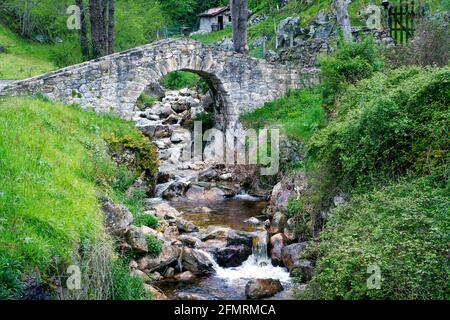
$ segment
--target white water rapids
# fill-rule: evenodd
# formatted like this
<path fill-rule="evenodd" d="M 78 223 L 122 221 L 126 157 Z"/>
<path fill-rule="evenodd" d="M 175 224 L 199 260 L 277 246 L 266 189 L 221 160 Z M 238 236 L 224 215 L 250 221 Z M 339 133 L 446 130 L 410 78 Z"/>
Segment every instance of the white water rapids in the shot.
<path fill-rule="evenodd" d="M 278 267 L 273 266 L 267 252 L 267 232 L 259 232 L 253 241 L 253 251 L 251 256 L 239 267 L 225 268 L 220 267 L 209 252 L 201 251 L 210 258 L 216 272 L 215 276 L 229 282 L 246 282 L 252 279 L 277 279 L 284 284 L 289 284 L 291 280 L 289 272 L 286 268 Z"/>

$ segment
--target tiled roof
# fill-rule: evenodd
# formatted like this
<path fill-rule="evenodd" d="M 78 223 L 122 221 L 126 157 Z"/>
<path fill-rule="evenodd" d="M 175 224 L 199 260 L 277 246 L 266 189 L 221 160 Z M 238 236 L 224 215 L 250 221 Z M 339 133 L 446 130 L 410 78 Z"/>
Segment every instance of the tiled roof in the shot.
<path fill-rule="evenodd" d="M 200 17 L 215 16 L 220 14 L 224 12 L 225 11 L 229 10 L 229 6 L 225 6 L 227 7 L 223 7 L 213 8 L 208 10 L 198 15 Z"/>

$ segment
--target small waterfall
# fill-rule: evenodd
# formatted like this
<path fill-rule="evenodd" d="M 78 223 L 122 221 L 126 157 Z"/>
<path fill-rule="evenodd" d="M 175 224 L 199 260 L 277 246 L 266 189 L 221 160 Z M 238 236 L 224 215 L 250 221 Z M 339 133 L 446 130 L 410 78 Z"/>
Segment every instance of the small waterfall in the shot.
<path fill-rule="evenodd" d="M 262 232 L 258 232 L 253 239 L 252 255 L 255 263 L 256 265 L 261 267 L 269 265 L 271 262 L 268 256 L 268 235 L 266 231 Z"/>
<path fill-rule="evenodd" d="M 248 281 L 249 279 L 262 278 L 267 278 L 278 279 L 283 283 L 290 283 L 290 276 L 287 269 L 273 266 L 268 255 L 268 235 L 266 231 L 263 231 L 256 233 L 253 239 L 253 243 L 252 254 L 241 266 L 232 268 L 223 268 L 219 266 L 212 255 L 205 251 L 197 249 L 196 250 L 204 254 L 211 262 L 216 273 L 216 277 L 230 281 Z"/>

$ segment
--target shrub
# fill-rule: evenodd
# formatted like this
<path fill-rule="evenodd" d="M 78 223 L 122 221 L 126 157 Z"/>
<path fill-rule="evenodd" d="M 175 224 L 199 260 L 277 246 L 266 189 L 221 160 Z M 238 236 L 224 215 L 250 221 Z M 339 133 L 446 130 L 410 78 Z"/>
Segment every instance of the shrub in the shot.
<path fill-rule="evenodd" d="M 163 248 L 163 244 L 161 240 L 157 239 L 156 237 L 152 235 L 148 235 L 147 237 L 148 251 L 150 255 L 155 256 L 159 256 L 159 255 L 162 251 Z"/>
<path fill-rule="evenodd" d="M 140 214 L 135 220 L 135 224 L 142 225 L 155 229 L 157 228 L 159 224 L 159 220 L 154 216 L 149 214 Z"/>
<path fill-rule="evenodd" d="M 406 174 L 411 171 L 426 174 L 444 170 L 450 145 L 445 130 L 449 127 L 450 81 L 450 68 L 438 69 L 407 68 L 393 72 L 388 75 L 379 74 L 351 89 L 341 98 L 337 106 L 337 115 L 333 122 L 326 128 L 314 135 L 309 146 L 309 154 L 319 161 L 323 167 L 327 168 L 336 184 L 347 191 L 354 187 L 369 187 Z"/>
<path fill-rule="evenodd" d="M 423 19 L 417 26 L 415 33 L 415 37 L 405 46 L 398 46 L 386 49 L 385 54 L 388 65 L 391 68 L 396 68 L 407 65 L 432 66 L 445 66 L 449 63 L 450 53 L 450 31 L 448 27 L 448 23 L 443 18 L 435 17 L 436 18 Z"/>
<path fill-rule="evenodd" d="M 137 105 L 140 110 L 143 110 L 147 108 L 151 108 L 155 103 L 156 102 L 156 98 L 145 94 L 144 93 L 140 95 L 137 101 Z"/>
<path fill-rule="evenodd" d="M 426 178 L 409 181 L 404 180 L 383 189 L 378 189 L 361 196 L 357 196 L 348 203 L 333 210 L 326 227 L 320 237 L 321 242 L 319 248 L 320 257 L 317 263 L 316 273 L 309 287 L 314 289 L 310 298 L 331 299 L 449 299 L 448 284 L 448 236 L 450 224 L 448 191 Z M 377 290 L 368 288 L 367 281 L 371 274 L 367 271 L 369 266 L 378 266 L 381 272 L 381 288 Z"/>
<path fill-rule="evenodd" d="M 146 291 L 143 285 L 143 280 L 139 277 L 131 276 L 129 273 L 129 268 L 121 260 L 117 260 L 113 262 L 112 271 L 112 300 L 146 300 L 152 298 Z"/>
<path fill-rule="evenodd" d="M 0 300 L 15 299 L 19 298 L 19 297 L 22 292 L 22 286 L 19 278 L 21 274 L 22 270 L 22 264 L 17 260 L 13 259 L 2 252 L 0 252 Z"/>
<path fill-rule="evenodd" d="M 333 105 L 337 96 L 343 92 L 349 84 L 354 84 L 363 79 L 370 78 L 374 72 L 379 71 L 383 69 L 383 62 L 372 37 L 368 37 L 359 43 L 339 43 L 338 49 L 331 55 L 327 56 L 323 56 L 319 59 L 319 63 L 321 70 L 320 74 L 322 83 L 321 85 L 325 104 L 329 105 Z"/>

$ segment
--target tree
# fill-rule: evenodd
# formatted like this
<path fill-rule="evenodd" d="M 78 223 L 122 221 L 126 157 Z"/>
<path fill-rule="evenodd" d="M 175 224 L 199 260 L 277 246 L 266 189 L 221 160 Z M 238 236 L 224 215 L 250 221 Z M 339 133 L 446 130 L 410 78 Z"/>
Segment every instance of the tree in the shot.
<path fill-rule="evenodd" d="M 80 42 L 83 59 L 85 61 L 89 60 L 89 46 L 87 32 L 86 18 L 84 9 L 83 0 L 76 0 L 76 4 L 80 9 L 80 20 L 81 24 L 80 35 Z"/>
<path fill-rule="evenodd" d="M 114 0 L 109 0 L 108 7 L 108 54 L 110 54 L 114 53 L 115 43 L 115 5 Z"/>
<path fill-rule="evenodd" d="M 344 38 L 347 43 L 352 43 L 353 39 L 350 20 L 348 12 L 348 6 L 351 2 L 351 0 L 333 0 L 333 9 L 335 13 L 337 22 L 341 29 Z"/>
<path fill-rule="evenodd" d="M 89 5 L 91 29 L 92 45 L 94 58 L 106 55 L 114 52 L 115 32 L 114 14 L 115 12 L 114 0 L 89 0 Z"/>
<path fill-rule="evenodd" d="M 230 6 L 232 18 L 233 36 L 234 50 L 239 53 L 245 53 L 248 51 L 247 42 L 248 32 L 247 28 L 247 24 L 249 13 L 246 0 L 230 0 Z"/>

